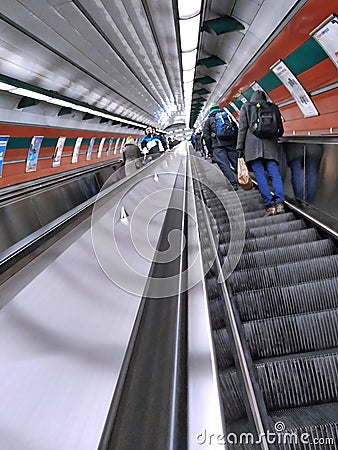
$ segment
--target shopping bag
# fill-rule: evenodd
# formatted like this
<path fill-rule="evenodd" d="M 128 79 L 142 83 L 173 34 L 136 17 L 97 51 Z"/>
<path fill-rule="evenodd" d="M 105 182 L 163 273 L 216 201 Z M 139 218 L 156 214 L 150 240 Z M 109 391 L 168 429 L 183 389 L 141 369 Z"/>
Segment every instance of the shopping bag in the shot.
<path fill-rule="evenodd" d="M 249 174 L 244 158 L 238 158 L 238 182 L 241 187 L 245 190 L 251 190 L 253 187 L 253 183 Z"/>

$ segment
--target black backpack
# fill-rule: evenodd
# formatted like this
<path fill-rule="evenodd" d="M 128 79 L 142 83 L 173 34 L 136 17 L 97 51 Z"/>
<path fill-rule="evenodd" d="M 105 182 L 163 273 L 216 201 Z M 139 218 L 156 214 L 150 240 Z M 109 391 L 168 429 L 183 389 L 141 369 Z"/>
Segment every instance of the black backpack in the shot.
<path fill-rule="evenodd" d="M 255 106 L 255 111 L 254 120 L 250 127 L 251 132 L 257 137 L 262 138 L 277 138 L 279 131 L 279 117 L 278 119 L 276 108 L 274 104 L 269 102 L 264 102 L 263 104 L 257 103 Z"/>

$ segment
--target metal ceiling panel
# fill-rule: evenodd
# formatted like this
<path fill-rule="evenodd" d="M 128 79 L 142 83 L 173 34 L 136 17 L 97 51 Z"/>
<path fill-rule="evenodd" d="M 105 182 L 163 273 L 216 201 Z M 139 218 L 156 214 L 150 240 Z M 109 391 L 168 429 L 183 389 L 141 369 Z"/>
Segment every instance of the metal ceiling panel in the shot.
<path fill-rule="evenodd" d="M 3 73 L 28 82 L 37 81 L 40 87 L 56 90 L 62 94 L 105 109 L 107 104 L 123 106 L 122 113 L 131 116 L 140 116 L 153 123 L 156 112 L 168 102 L 175 100 L 167 75 L 164 70 L 145 13 L 136 14 L 137 9 L 142 9 L 141 2 L 133 1 L 126 6 L 121 2 L 106 2 L 109 7 L 100 1 L 65 2 L 53 2 L 49 3 L 25 1 L 20 2 L 5 0 L 1 11 L 14 26 L 27 32 L 31 39 L 16 32 L 17 47 L 8 49 L 8 56 Z M 35 74 L 33 67 L 19 67 L 13 60 L 21 56 L 24 62 L 34 60 Z M 46 50 L 34 41 L 35 36 L 51 50 Z M 176 82 L 173 90 L 182 89 L 181 84 Z M 133 19 L 129 17 L 128 9 L 133 9 Z M 106 101 L 110 96 L 115 102 Z M 12 34 L 9 43 L 15 41 Z M 176 35 L 172 39 L 176 46 Z M 61 73 L 64 67 L 66 76 Z M 55 48 L 54 55 L 49 52 Z M 27 72 L 23 77 L 22 69 Z M 6 44 L 1 46 L 6 50 Z M 175 47 L 177 61 L 177 47 Z"/>
<path fill-rule="evenodd" d="M 282 2 L 275 2 L 275 0 L 240 0 L 224 2 L 213 0 L 211 4 L 214 8 L 206 10 L 205 20 L 217 16 L 216 11 L 220 15 L 225 14 L 231 14 L 245 26 L 244 30 L 236 31 L 218 36 L 213 36 L 207 33 L 203 33 L 199 50 L 199 58 L 206 56 L 208 54 L 215 54 L 222 59 L 227 62 L 227 66 L 216 68 L 203 73 L 207 73 L 219 82 L 211 86 L 212 92 L 208 97 L 208 101 L 205 105 L 200 117 L 202 117 L 206 115 L 211 104 L 219 101 L 259 50 L 273 33 L 289 12 L 299 1 L 295 0 L 286 0 Z"/>
<path fill-rule="evenodd" d="M 0 73 L 41 88 L 55 91 L 65 96 L 134 120 L 155 125 L 157 121 L 164 127 L 176 122 L 181 122 L 184 115 L 181 66 L 178 33 L 177 1 L 152 0 L 2 0 L 0 14 Z M 300 4 L 302 0 L 286 0 L 278 2 L 274 0 L 205 0 L 203 4 L 202 21 L 209 20 L 226 14 L 238 19 L 246 29 L 216 36 L 203 32 L 199 41 L 198 59 L 214 55 L 226 61 L 227 65 L 212 67 L 198 66 L 194 78 L 210 76 L 218 82 L 207 86 L 210 91 L 203 112 L 208 110 L 210 103 L 218 102 L 295 4 Z M 194 90 L 202 87 L 197 82 Z"/>

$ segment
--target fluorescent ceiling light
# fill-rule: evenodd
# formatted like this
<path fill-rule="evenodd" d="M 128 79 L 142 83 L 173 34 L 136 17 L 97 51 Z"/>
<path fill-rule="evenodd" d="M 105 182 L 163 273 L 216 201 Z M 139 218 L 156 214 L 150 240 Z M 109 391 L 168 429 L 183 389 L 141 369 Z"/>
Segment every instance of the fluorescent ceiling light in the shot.
<path fill-rule="evenodd" d="M 193 81 L 194 80 L 194 76 L 195 68 L 188 70 L 183 70 L 183 81 L 184 83 Z"/>
<path fill-rule="evenodd" d="M 72 108 L 73 106 L 73 104 L 69 102 L 59 99 L 53 98 L 51 98 L 46 102 L 50 103 L 64 107 L 68 108 Z"/>
<path fill-rule="evenodd" d="M 200 12 L 201 8 L 201 0 L 178 0 L 179 18 L 187 18 L 192 17 L 196 15 Z"/>
<path fill-rule="evenodd" d="M 191 51 L 197 48 L 199 32 L 200 22 L 200 14 L 190 19 L 184 20 L 179 20 L 180 27 L 181 47 L 181 51 L 184 52 Z"/>
<path fill-rule="evenodd" d="M 9 91 L 11 92 L 11 93 L 25 97 L 27 97 L 43 101 L 48 101 L 51 97 L 32 91 L 22 88 L 15 88 Z"/>
<path fill-rule="evenodd" d="M 189 52 L 183 52 L 182 55 L 182 64 L 183 70 L 186 70 L 195 69 L 197 52 L 197 49 L 194 50 Z"/>
<path fill-rule="evenodd" d="M 16 87 L 6 83 L 0 82 L 0 90 L 7 91 L 9 91 L 13 89 L 16 89 Z"/>
<path fill-rule="evenodd" d="M 25 97 L 31 98 L 46 102 L 52 104 L 91 114 L 99 117 L 103 117 L 123 123 L 134 125 L 141 128 L 146 128 L 146 125 L 139 123 L 127 120 L 86 107 L 69 102 L 61 99 L 55 98 L 26 89 L 16 87 L 6 83 L 0 82 L 0 90 L 7 91 L 11 93 Z"/>

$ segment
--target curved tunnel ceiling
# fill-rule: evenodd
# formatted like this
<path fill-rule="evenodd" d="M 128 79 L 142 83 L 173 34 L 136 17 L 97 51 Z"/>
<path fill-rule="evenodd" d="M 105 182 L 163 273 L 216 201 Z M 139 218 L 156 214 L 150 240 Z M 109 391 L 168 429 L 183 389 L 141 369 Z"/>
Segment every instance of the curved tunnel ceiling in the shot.
<path fill-rule="evenodd" d="M 13 0 L 2 0 L 0 12 L 0 74 L 87 104 L 127 119 L 164 128 L 185 122 L 185 112 L 183 95 L 177 0 Z M 217 34 L 218 30 L 200 31 L 194 90 L 205 89 L 209 90 L 200 108 L 201 116 L 211 103 L 218 102 L 240 73 L 288 15 L 293 7 L 305 3 L 300 1 L 286 0 L 279 2 L 272 0 L 206 0 L 202 2 L 201 27 L 208 21 L 227 15 L 233 17 L 242 25 L 239 29 Z M 213 66 L 204 61 L 212 55 L 222 62 Z M 208 76 L 215 81 L 209 82 Z"/>

